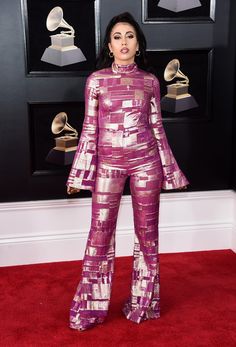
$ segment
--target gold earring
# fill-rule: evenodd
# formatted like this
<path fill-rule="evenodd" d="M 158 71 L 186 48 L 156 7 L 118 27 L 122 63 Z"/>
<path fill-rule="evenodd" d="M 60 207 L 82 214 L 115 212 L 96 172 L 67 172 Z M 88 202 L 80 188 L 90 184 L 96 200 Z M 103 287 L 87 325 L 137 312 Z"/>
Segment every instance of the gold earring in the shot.
<path fill-rule="evenodd" d="M 114 57 L 113 51 L 112 53 L 110 50 L 109 55 L 109 57 L 112 58 Z"/>

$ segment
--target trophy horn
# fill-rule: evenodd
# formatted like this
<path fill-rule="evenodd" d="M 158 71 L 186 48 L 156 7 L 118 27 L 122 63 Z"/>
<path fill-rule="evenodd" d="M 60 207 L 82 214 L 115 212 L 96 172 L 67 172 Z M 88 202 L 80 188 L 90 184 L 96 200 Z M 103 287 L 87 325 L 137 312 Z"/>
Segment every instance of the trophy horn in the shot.
<path fill-rule="evenodd" d="M 183 81 L 177 81 L 177 84 L 189 84 L 189 80 L 187 76 L 182 73 L 180 69 L 180 63 L 178 59 L 172 59 L 167 65 L 164 72 L 164 79 L 169 82 L 170 81 L 171 81 L 175 78 L 180 78 L 185 80 Z"/>
<path fill-rule="evenodd" d="M 63 31 L 60 33 L 64 34 L 71 35 L 73 36 L 75 32 L 72 26 L 69 25 L 63 18 L 63 9 L 59 6 L 55 6 L 50 12 L 47 17 L 46 24 L 48 30 L 51 31 L 55 31 L 57 28 L 62 27 L 68 29 L 68 31 Z"/>
<path fill-rule="evenodd" d="M 70 132 L 70 136 L 72 136 L 76 137 L 78 134 L 77 130 L 72 127 L 67 121 L 68 121 L 68 117 L 66 113 L 64 112 L 59 112 L 54 118 L 51 125 L 51 130 L 53 134 L 59 134 L 63 131 L 68 131 Z"/>

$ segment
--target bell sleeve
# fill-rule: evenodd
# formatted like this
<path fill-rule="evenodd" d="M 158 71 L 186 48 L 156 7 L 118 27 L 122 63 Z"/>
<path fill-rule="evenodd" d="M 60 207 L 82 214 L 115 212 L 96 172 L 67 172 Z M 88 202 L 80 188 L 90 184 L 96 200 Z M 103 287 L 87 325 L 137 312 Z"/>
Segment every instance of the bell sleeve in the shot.
<path fill-rule="evenodd" d="M 180 188 L 189 184 L 188 180 L 186 178 L 183 173 L 180 169 L 175 159 L 171 149 L 169 145 L 163 125 L 162 120 L 161 110 L 160 103 L 160 91 L 159 82 L 155 76 L 153 76 L 153 94 L 151 98 L 150 107 L 149 122 L 151 126 L 154 136 L 156 139 L 163 170 L 163 174 L 164 176 L 162 188 L 167 190 Z"/>
<path fill-rule="evenodd" d="M 74 188 L 87 190 L 94 191 L 96 177 L 97 155 L 98 126 L 98 83 L 95 76 L 93 74 L 88 77 L 85 88 L 85 115 L 81 134 L 77 149 L 74 158 L 70 173 L 67 182 L 67 186 L 74 187 Z"/>

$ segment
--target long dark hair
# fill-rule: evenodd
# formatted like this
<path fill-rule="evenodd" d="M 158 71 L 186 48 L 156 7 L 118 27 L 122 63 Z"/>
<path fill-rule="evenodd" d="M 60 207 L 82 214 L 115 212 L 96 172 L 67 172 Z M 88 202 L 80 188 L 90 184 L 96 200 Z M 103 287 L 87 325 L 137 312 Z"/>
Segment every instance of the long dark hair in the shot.
<path fill-rule="evenodd" d="M 139 48 L 140 54 L 139 56 L 135 56 L 135 62 L 137 63 L 138 67 L 144 70 L 147 70 L 146 45 L 146 40 L 144 35 L 139 25 L 133 17 L 129 12 L 124 12 L 112 18 L 107 26 L 103 43 L 103 46 L 99 55 L 97 59 L 96 68 L 99 69 L 110 67 L 114 59 L 109 57 L 109 49 L 108 44 L 110 41 L 111 32 L 113 28 L 116 24 L 121 22 L 130 24 L 135 30 L 137 36 L 137 40 L 139 44 Z"/>

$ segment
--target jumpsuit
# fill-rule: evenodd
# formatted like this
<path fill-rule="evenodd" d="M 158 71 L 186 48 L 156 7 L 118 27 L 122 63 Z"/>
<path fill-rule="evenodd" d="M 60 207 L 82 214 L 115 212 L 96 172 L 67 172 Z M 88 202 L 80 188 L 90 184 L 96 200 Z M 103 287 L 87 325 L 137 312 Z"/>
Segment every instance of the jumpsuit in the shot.
<path fill-rule="evenodd" d="M 68 180 L 66 185 L 80 189 L 87 189 L 92 191 L 92 220 L 83 261 L 82 275 L 71 306 L 70 315 L 70 327 L 79 330 L 84 330 L 104 321 L 108 311 L 109 306 L 114 268 L 116 223 L 121 198 L 126 179 L 130 175 L 130 187 L 132 202 L 135 234 L 131 286 L 131 293 L 122 310 L 127 319 L 137 323 L 152 318 L 158 318 L 160 314 L 160 288 L 158 246 L 158 226 L 160 189 L 174 189 L 187 185 L 188 181 L 180 169 L 169 146 L 162 123 L 160 107 L 160 95 L 159 82 L 153 74 L 139 69 L 136 63 L 125 65 L 120 65 L 113 63 L 111 67 L 94 72 L 87 79 L 85 90 L 85 116 L 81 135 Z"/>

